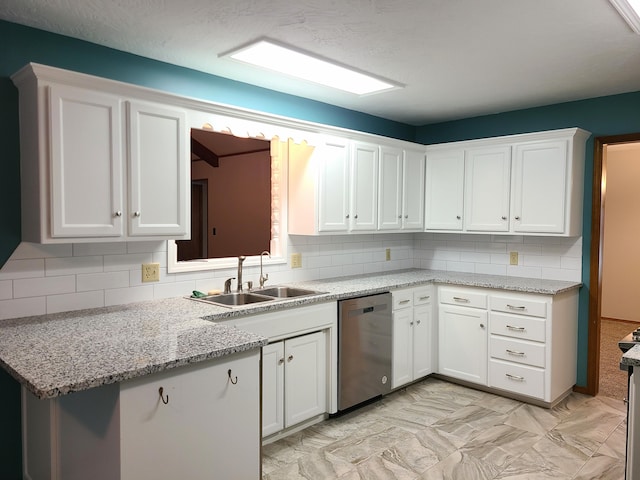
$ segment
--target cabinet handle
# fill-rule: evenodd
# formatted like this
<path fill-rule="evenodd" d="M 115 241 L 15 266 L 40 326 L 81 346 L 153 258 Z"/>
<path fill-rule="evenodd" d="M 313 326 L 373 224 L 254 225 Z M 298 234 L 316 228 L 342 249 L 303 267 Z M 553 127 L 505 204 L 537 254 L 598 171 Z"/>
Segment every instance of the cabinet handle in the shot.
<path fill-rule="evenodd" d="M 290 363 L 292 361 L 294 357 L 293 355 L 289 355 L 287 359 Z"/>
<path fill-rule="evenodd" d="M 459 216 L 456 216 L 457 221 L 458 220 L 461 220 L 461 216 L 457 215 Z"/>
<path fill-rule="evenodd" d="M 413 326 L 414 324 L 414 323 L 412 320 L 410 323 L 410 326 Z"/>
<path fill-rule="evenodd" d="M 354 214 L 354 219 L 357 219 L 358 217 L 357 213 L 355 216 Z"/>
<path fill-rule="evenodd" d="M 454 296 L 453 299 L 454 301 L 462 303 L 469 303 L 470 301 L 469 299 L 461 297 L 458 297 Z"/>
<path fill-rule="evenodd" d="M 419 300 L 423 301 L 426 300 L 427 300 L 431 297 L 429 296 L 423 296 L 419 298 Z"/>
<path fill-rule="evenodd" d="M 346 217 L 345 218 L 349 219 L 350 218 L 350 214 L 346 214 Z"/>
<path fill-rule="evenodd" d="M 525 352 L 521 352 L 515 351 L 508 349 L 506 349 L 506 352 L 511 355 L 518 356 L 524 356 L 525 354 Z"/>
<path fill-rule="evenodd" d="M 284 358 L 280 358 L 278 361 L 279 366 L 280 365 L 284 363 Z"/>
<path fill-rule="evenodd" d="M 515 216 L 515 220 L 519 220 L 518 221 L 522 218 L 519 216 Z"/>
<path fill-rule="evenodd" d="M 485 327 L 485 325 L 481 323 L 480 326 L 480 328 L 484 329 Z"/>
<path fill-rule="evenodd" d="M 402 215 L 398 215 L 398 218 L 401 219 L 402 217 Z"/>
<path fill-rule="evenodd" d="M 512 310 L 519 310 L 521 311 L 526 309 L 526 307 L 524 306 L 516 306 L 508 304 L 507 303 L 506 307 Z"/>
<path fill-rule="evenodd" d="M 404 218 L 407 219 L 410 217 L 407 215 L 406 214 Z"/>
<path fill-rule="evenodd" d="M 506 325 L 506 328 L 510 330 L 518 331 L 523 332 L 521 331 L 525 331 L 525 327 L 519 327 L 508 325 Z"/>
<path fill-rule="evenodd" d="M 232 371 L 230 368 L 228 371 L 228 377 L 232 384 L 237 384 L 238 380 L 237 376 L 233 377 L 233 379 L 231 375 Z"/>
<path fill-rule="evenodd" d="M 141 212 L 140 211 L 136 211 L 135 213 L 134 211 L 134 215 L 135 217 L 139 217 L 141 216 Z"/>
<path fill-rule="evenodd" d="M 401 304 L 405 304 L 410 302 L 410 300 L 408 299 L 404 300 L 402 300 L 398 303 Z"/>
<path fill-rule="evenodd" d="M 163 387 L 159 387 L 159 395 L 161 400 L 165 405 L 169 403 L 169 399 L 168 395 L 164 396 L 163 394 L 164 390 Z"/>
<path fill-rule="evenodd" d="M 507 217 L 506 216 L 502 216 L 501 219 L 503 220 L 507 220 Z"/>
<path fill-rule="evenodd" d="M 122 211 L 116 211 L 114 214 L 115 217 L 121 217 L 122 215 Z"/>
<path fill-rule="evenodd" d="M 416 323 L 418 326 L 421 322 L 421 320 L 417 320 Z"/>
<path fill-rule="evenodd" d="M 510 373 L 505 373 L 505 376 L 508 378 L 512 380 L 520 381 L 524 381 L 525 379 L 524 377 L 516 375 L 508 374 Z"/>

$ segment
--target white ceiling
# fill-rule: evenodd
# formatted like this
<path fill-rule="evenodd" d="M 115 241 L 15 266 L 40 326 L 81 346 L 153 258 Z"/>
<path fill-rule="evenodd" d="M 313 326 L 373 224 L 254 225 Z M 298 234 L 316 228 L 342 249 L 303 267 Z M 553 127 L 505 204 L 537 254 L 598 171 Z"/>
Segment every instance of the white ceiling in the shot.
<path fill-rule="evenodd" d="M 640 90 L 640 35 L 635 35 L 607 0 L 173 0 L 0 0 L 0 18 L 216 75 L 414 125 L 418 125 Z M 268 37 L 406 85 L 405 89 L 361 97 L 277 76 L 216 56 L 260 37 Z"/>

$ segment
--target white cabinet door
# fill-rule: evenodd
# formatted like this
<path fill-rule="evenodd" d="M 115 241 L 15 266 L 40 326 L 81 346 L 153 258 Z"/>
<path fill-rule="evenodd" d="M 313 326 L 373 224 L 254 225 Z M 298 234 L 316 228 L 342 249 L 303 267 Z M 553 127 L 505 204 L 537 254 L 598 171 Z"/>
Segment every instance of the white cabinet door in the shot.
<path fill-rule="evenodd" d="M 488 339 L 487 330 L 487 310 L 460 307 L 453 305 L 440 305 L 438 319 L 439 341 L 439 373 L 478 384 L 487 385 L 488 351 L 487 343 Z"/>
<path fill-rule="evenodd" d="M 188 134 L 186 123 L 186 116 L 183 110 L 140 102 L 129 102 L 129 128 L 130 132 L 129 173 L 130 188 L 129 233 L 134 236 L 172 235 L 177 238 L 190 234 L 190 172 Z"/>
<path fill-rule="evenodd" d="M 393 360 L 392 365 L 392 388 L 396 388 L 413 380 L 413 308 L 406 308 L 393 312 L 393 345 L 392 356 Z"/>
<path fill-rule="evenodd" d="M 568 140 L 555 140 L 542 142 L 519 144 L 515 146 L 514 167 L 514 193 L 512 203 L 512 231 L 520 233 L 563 233 L 565 229 L 565 216 L 567 201 L 567 186 Z"/>
<path fill-rule="evenodd" d="M 425 172 L 425 155 L 423 151 L 404 150 L 403 167 L 402 198 L 402 228 L 405 230 L 422 230 L 424 226 Z"/>
<path fill-rule="evenodd" d="M 326 341 L 324 332 L 315 333 L 289 339 L 285 341 L 285 426 L 290 426 L 326 412 L 326 385 L 327 381 L 326 364 Z"/>
<path fill-rule="evenodd" d="M 426 161 L 425 226 L 426 230 L 448 230 L 457 231 L 462 230 L 463 223 L 462 218 L 463 214 L 464 156 L 464 149 L 451 149 L 451 150 L 428 152 Z"/>
<path fill-rule="evenodd" d="M 372 231 L 377 229 L 377 196 L 378 178 L 379 146 L 360 142 L 353 142 L 352 147 L 351 210 L 351 217 L 350 230 L 363 230 Z"/>
<path fill-rule="evenodd" d="M 49 123 L 51 155 L 50 160 L 51 236 L 60 238 L 87 237 L 117 237 L 123 235 L 123 178 L 122 115 L 120 98 L 75 87 L 54 85 L 49 88 Z"/>
<path fill-rule="evenodd" d="M 384 146 L 380 147 L 380 174 L 378 196 L 378 228 L 381 230 L 398 230 L 402 228 L 403 194 L 402 186 L 403 180 L 403 153 L 401 149 Z"/>
<path fill-rule="evenodd" d="M 120 394 L 121 470 L 123 479 L 144 478 L 172 479 L 177 478 L 210 479 L 213 471 L 216 479 L 260 478 L 260 445 L 259 422 L 260 409 L 259 374 L 259 353 L 237 355 L 231 360 L 184 368 L 178 368 L 155 375 L 151 378 L 143 377 L 122 384 Z M 158 393 L 162 386 L 164 402 Z"/>
<path fill-rule="evenodd" d="M 433 352 L 432 337 L 433 320 L 432 315 L 432 306 L 428 305 L 414 307 L 413 316 L 413 379 L 417 379 L 433 373 L 432 356 Z"/>
<path fill-rule="evenodd" d="M 318 202 L 319 214 L 319 231 L 347 231 L 349 227 L 349 187 L 350 153 L 348 140 L 336 139 L 325 143 L 321 148 Z"/>
<path fill-rule="evenodd" d="M 465 151 L 465 162 L 464 227 L 466 231 L 476 231 L 505 232 L 509 230 L 509 213 L 511 170 L 511 146 L 497 146 L 492 147 L 469 149 Z"/>
<path fill-rule="evenodd" d="M 267 436 L 284 429 L 284 342 L 280 341 L 263 347 L 262 351 L 263 357 L 262 362 L 262 437 Z"/>

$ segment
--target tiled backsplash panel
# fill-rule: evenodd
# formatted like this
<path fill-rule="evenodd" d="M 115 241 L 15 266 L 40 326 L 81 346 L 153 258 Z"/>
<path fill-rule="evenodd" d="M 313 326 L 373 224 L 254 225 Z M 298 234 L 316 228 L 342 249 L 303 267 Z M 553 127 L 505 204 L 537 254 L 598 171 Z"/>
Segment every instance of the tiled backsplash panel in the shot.
<path fill-rule="evenodd" d="M 154 242 L 106 243 L 62 245 L 21 244 L 0 271 L 0 319 L 114 305 L 190 294 L 192 290 L 208 291 L 222 288 L 225 278 L 236 277 L 236 268 L 211 271 L 167 274 L 167 246 L 165 241 Z M 264 266 L 271 285 L 292 282 L 405 269 L 413 267 L 490 274 L 581 281 L 582 239 L 417 233 L 409 234 L 332 235 L 315 237 L 289 236 L 288 255 L 299 252 L 302 256 L 302 268 L 291 269 L 288 263 Z M 141 283 L 141 263 L 160 262 L 160 282 Z M 243 279 L 257 283 L 260 269 L 256 266 L 246 266 Z M 519 253 L 519 266 L 509 266 L 509 254 L 512 250 Z M 386 249 L 391 249 L 391 260 L 386 260 Z"/>

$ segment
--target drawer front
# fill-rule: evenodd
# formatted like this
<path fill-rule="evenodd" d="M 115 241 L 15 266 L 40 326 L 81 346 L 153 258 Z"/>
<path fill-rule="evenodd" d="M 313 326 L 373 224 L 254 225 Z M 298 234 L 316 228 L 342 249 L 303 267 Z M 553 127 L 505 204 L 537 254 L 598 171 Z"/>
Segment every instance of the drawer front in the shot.
<path fill-rule="evenodd" d="M 544 368 L 545 366 L 545 344 L 519 340 L 506 337 L 491 335 L 490 342 L 490 357 L 497 358 L 504 360 Z"/>
<path fill-rule="evenodd" d="M 470 307 L 486 309 L 487 307 L 487 295 L 483 293 L 452 289 L 444 288 L 439 289 L 439 298 L 441 303 Z"/>
<path fill-rule="evenodd" d="M 545 400 L 545 370 L 539 368 L 491 359 L 489 363 L 489 386 L 532 397 Z"/>
<path fill-rule="evenodd" d="M 410 289 L 406 290 L 393 291 L 392 293 L 393 311 L 411 307 L 413 306 L 413 290 Z"/>
<path fill-rule="evenodd" d="M 546 320 L 518 315 L 513 315 L 491 311 L 489 314 L 490 334 L 500 335 L 540 342 L 545 342 L 546 338 Z"/>
<path fill-rule="evenodd" d="M 547 305 L 545 301 L 527 299 L 513 298 L 491 295 L 490 300 L 491 310 L 506 312 L 545 318 L 547 313 Z"/>
<path fill-rule="evenodd" d="M 413 291 L 413 305 L 422 305 L 431 303 L 432 301 L 433 289 L 428 287 L 429 288 L 421 288 Z"/>

